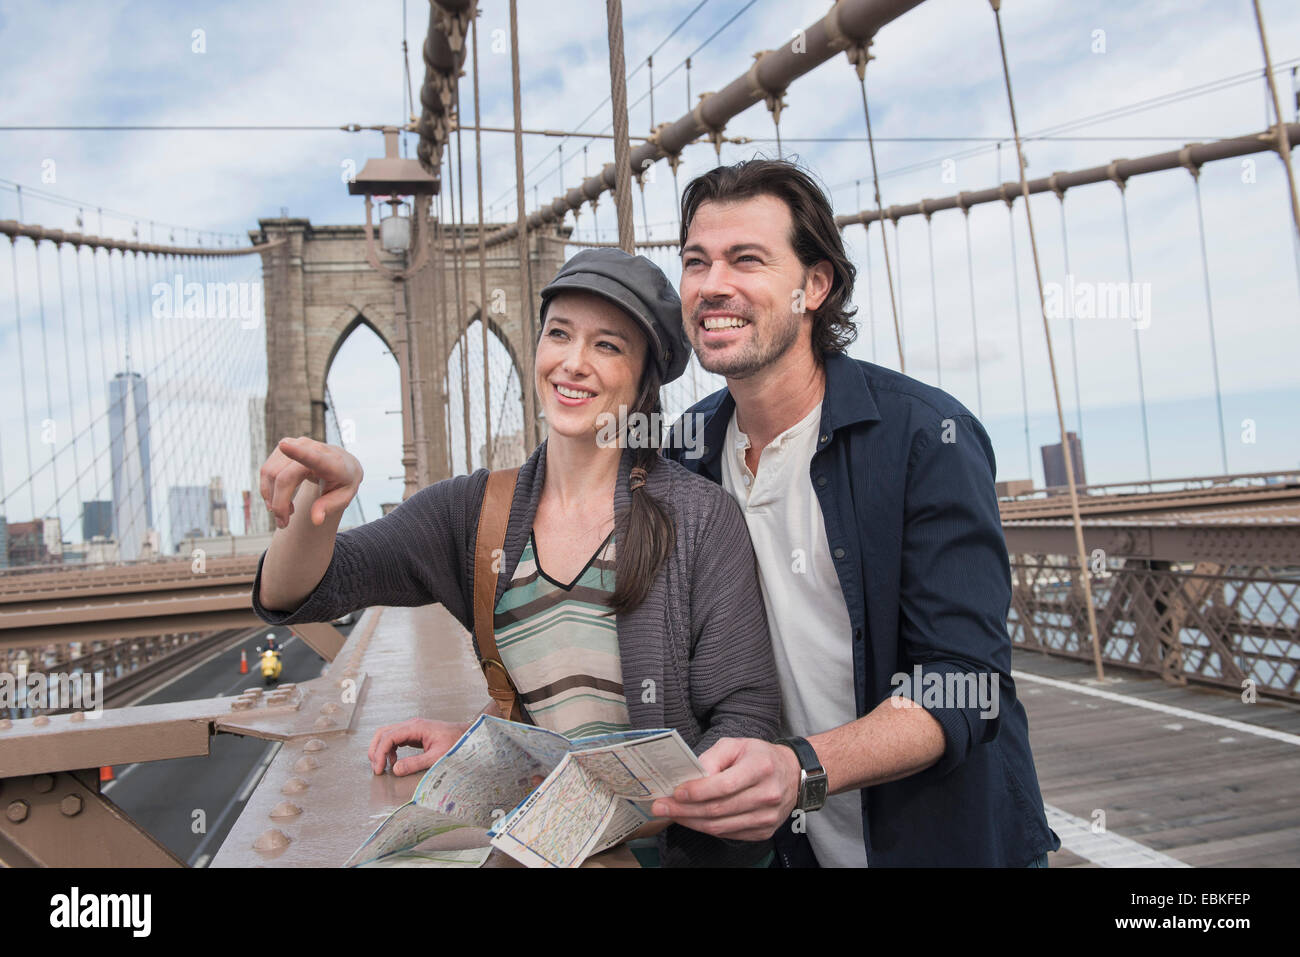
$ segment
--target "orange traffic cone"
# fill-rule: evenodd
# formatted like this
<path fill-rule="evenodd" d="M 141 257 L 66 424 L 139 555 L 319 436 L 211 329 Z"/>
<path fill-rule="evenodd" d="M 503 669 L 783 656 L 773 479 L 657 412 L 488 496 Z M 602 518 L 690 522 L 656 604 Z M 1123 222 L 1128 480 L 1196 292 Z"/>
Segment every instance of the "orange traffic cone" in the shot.
<path fill-rule="evenodd" d="M 99 779 L 101 783 L 114 780 L 114 776 L 112 766 L 101 766 Z"/>
<path fill-rule="evenodd" d="M 239 673 L 242 675 L 248 674 L 249 670 L 246 653 L 246 650 L 241 649 L 241 656 Z"/>

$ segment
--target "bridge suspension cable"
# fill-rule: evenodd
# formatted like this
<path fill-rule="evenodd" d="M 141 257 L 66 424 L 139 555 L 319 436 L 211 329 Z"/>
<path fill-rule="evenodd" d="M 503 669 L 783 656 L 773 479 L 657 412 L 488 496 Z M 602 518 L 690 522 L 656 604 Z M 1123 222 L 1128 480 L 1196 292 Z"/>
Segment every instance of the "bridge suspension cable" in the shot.
<path fill-rule="evenodd" d="M 976 381 L 977 415 L 983 419 L 981 368 L 980 370 L 979 339 L 976 305 L 976 295 L 973 264 L 973 247 L 970 226 L 970 208 L 963 203 L 961 209 L 963 216 L 969 285 L 969 298 L 972 329 L 973 357 Z"/>
<path fill-rule="evenodd" d="M 937 386 L 942 389 L 942 371 L 940 355 L 940 340 L 939 317 L 937 302 L 937 288 L 931 217 L 927 212 L 925 219 L 926 223 L 927 243 L 929 256 L 929 267 L 934 329 L 934 345 Z"/>
<path fill-rule="evenodd" d="M 1095 667 L 1098 680 L 1104 680 L 1104 675 L 1089 571 L 1084 544 L 1072 455 L 1066 432 L 1044 294 L 1042 276 L 1029 201 L 1029 189 L 1017 119 L 1000 13 L 1001 0 L 990 0 L 995 22 L 1009 110 L 1015 142 L 1017 162 L 1033 260 L 1054 397 L 1069 494 L 1078 563 L 1078 574 L 1082 588 Z"/>
<path fill-rule="evenodd" d="M 1026 478 L 1033 477 L 1033 462 L 1031 448 L 1026 371 L 1017 248 L 1015 233 L 1015 224 L 1011 196 L 1006 196 L 1010 250 L 1011 280 L 1018 351 L 1020 379 L 1022 398 L 1023 429 L 1026 457 Z"/>
<path fill-rule="evenodd" d="M 1082 446 L 1084 439 L 1078 358 L 1074 310 L 1070 309 L 1068 319 L 1070 334 L 1072 369 L 1076 403 L 1076 433 Z M 1069 242 L 1065 204 L 1065 189 L 1059 188 L 1053 191 L 1057 197 L 1061 224 L 1064 273 L 1066 277 L 1070 277 Z"/>
<path fill-rule="evenodd" d="M 1200 186 L 1199 166 L 1188 166 L 1193 181 L 1198 232 L 1211 354 L 1211 364 L 1214 384 L 1220 444 L 1222 474 L 1228 474 L 1228 464 L 1226 448 L 1226 437 L 1220 376 L 1210 279 L 1208 256 Z"/>
<path fill-rule="evenodd" d="M 1148 416 L 1145 393 L 1145 379 L 1143 370 L 1140 334 L 1138 326 L 1134 323 L 1133 331 L 1139 399 L 1145 461 L 1148 481 L 1152 479 L 1152 468 Z M 1120 193 L 1122 218 L 1129 289 L 1136 287 L 1134 274 L 1127 202 L 1126 182 L 1117 176 L 1113 176 Z"/>
<path fill-rule="evenodd" d="M 485 439 L 485 456 L 484 467 L 494 469 L 494 446 L 492 426 L 487 293 L 486 274 L 486 260 L 481 133 L 479 129 L 481 101 L 479 79 L 479 60 L 476 16 L 471 24 L 472 42 L 472 71 L 474 100 L 476 181 L 478 230 L 479 236 L 477 247 L 480 294 L 479 314 L 482 334 L 484 431 Z"/>
<path fill-rule="evenodd" d="M 878 216 L 881 222 L 882 246 L 891 312 L 893 319 L 899 358 L 899 372 L 906 372 L 899 308 L 896 302 L 888 249 L 888 242 L 883 223 L 883 212 L 878 170 L 865 83 L 865 76 L 868 60 L 874 57 L 868 52 L 872 40 L 868 40 L 849 49 L 850 62 L 854 65 L 859 81 L 871 161 L 873 190 Z"/>

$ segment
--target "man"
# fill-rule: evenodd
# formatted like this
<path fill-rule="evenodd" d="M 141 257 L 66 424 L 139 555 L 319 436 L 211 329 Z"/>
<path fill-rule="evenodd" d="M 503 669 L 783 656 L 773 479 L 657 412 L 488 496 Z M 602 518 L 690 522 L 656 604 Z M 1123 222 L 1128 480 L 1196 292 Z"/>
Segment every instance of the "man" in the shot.
<path fill-rule="evenodd" d="M 704 446 L 686 455 L 679 435 L 669 444 L 675 459 L 726 487 L 742 506 L 753 540 L 782 688 L 786 743 L 724 738 L 701 758 L 710 773 L 655 804 L 655 813 L 724 839 L 763 840 L 775 833 L 778 862 L 785 866 L 1046 866 L 1046 854 L 1061 844 L 1047 824 L 1029 746 L 1026 716 L 1010 676 L 1009 566 L 994 489 L 995 458 L 980 422 L 950 394 L 843 352 L 856 335 L 850 305 L 855 275 L 824 194 L 807 174 L 788 162 L 756 160 L 714 170 L 695 179 L 682 195 L 682 312 L 687 334 L 703 367 L 726 377 L 728 386 L 688 410 Z"/>

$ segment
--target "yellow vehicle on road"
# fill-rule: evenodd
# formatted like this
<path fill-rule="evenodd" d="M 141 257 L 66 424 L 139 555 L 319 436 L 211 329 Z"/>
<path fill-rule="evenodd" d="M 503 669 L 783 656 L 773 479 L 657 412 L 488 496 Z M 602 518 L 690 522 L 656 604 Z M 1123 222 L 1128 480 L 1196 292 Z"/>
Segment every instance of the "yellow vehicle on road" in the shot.
<path fill-rule="evenodd" d="M 259 647 L 260 657 L 260 670 L 265 684 L 269 685 L 278 681 L 281 676 L 283 666 L 280 651 L 271 645 L 264 650 Z"/>

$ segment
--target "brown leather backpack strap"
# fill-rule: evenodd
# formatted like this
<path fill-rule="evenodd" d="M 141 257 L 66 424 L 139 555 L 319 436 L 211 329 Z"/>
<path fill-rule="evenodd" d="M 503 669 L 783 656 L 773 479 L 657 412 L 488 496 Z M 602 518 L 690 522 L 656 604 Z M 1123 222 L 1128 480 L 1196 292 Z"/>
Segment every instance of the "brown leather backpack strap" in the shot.
<path fill-rule="evenodd" d="M 474 560 L 474 588 L 473 621 L 476 644 L 489 691 L 501 715 L 513 721 L 523 720 L 517 693 L 500 658 L 494 635 L 494 614 L 496 590 L 503 557 L 503 549 L 518 471 L 514 469 L 490 471 L 479 515 Z"/>

